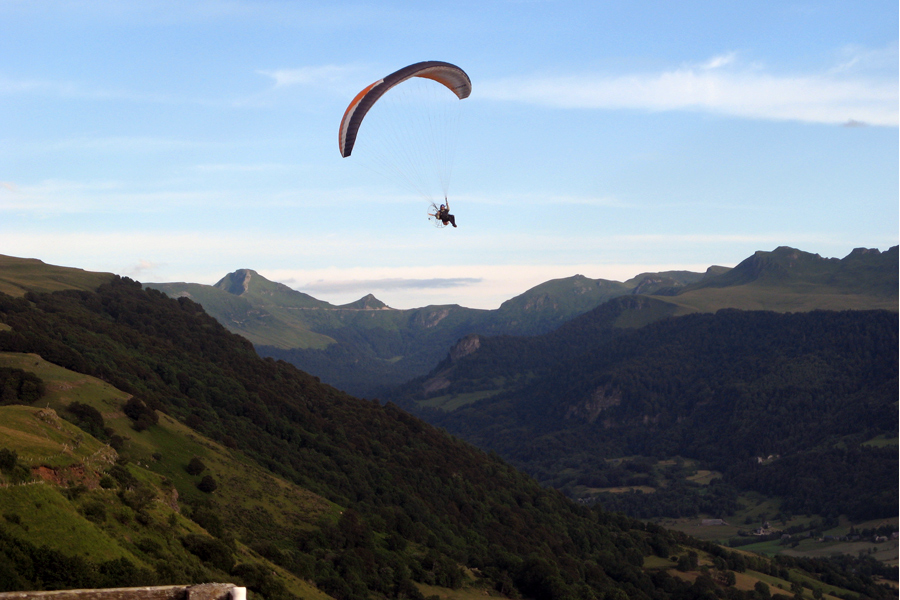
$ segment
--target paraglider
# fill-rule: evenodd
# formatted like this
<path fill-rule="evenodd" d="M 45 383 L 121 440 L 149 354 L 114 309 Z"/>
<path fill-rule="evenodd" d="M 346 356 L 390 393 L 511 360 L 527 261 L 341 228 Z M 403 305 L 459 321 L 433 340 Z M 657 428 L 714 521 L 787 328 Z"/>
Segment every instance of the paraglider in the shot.
<path fill-rule="evenodd" d="M 370 168 L 401 182 L 431 203 L 429 217 L 444 225 L 450 222 L 455 228 L 455 217 L 449 213 L 447 198 L 459 115 L 458 102 L 471 94 L 472 84 L 467 74 L 457 66 L 443 61 L 424 61 L 404 67 L 367 86 L 355 96 L 344 112 L 339 129 L 339 151 L 344 159 L 358 149 L 355 161 L 361 160 Z M 438 196 L 431 188 L 439 182 L 442 189 Z M 437 207 L 436 196 L 444 199 L 443 210 Z"/>
<path fill-rule="evenodd" d="M 434 219 L 436 226 L 446 226 L 449 222 L 454 228 L 457 227 L 455 219 L 455 216 L 449 213 L 449 202 L 445 197 L 445 201 L 438 208 L 433 202 L 431 206 L 433 213 L 428 213 L 429 218 Z"/>

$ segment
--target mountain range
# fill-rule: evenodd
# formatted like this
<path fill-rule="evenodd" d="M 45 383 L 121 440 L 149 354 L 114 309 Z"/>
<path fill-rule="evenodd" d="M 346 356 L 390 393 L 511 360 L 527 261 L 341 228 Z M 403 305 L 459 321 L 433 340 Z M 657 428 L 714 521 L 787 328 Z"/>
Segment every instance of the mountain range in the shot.
<path fill-rule="evenodd" d="M 862 309 L 897 310 L 897 250 L 857 249 L 843 259 L 825 258 L 788 247 L 780 247 L 770 252 L 759 251 L 733 268 L 712 266 L 704 273 L 681 271 L 640 274 L 624 282 L 588 278 L 580 275 L 545 282 L 509 300 L 494 310 L 477 310 L 454 305 L 442 305 L 404 310 L 391 309 L 370 294 L 348 305 L 335 306 L 273 282 L 246 268 L 226 275 L 214 286 L 186 283 L 146 283 L 172 297 L 191 297 L 228 329 L 252 341 L 260 354 L 287 361 L 358 397 L 376 397 L 412 378 L 426 374 L 456 341 L 468 335 L 536 335 L 545 333 L 613 298 L 626 295 L 648 295 L 661 300 L 658 314 L 626 314 L 622 319 L 638 326 L 661 316 L 715 311 L 722 308 L 786 311 Z"/>
<path fill-rule="evenodd" d="M 231 333 L 189 298 L 173 299 L 128 279 L 71 270 L 63 282 L 50 264 L 9 259 L 19 271 L 0 270 L 0 276 L 16 287 L 16 295 L 0 295 L 0 590 L 11 591 L 168 584 L 228 580 L 249 587 L 254 597 L 274 600 L 453 597 L 662 599 L 724 597 L 749 600 L 780 591 L 826 598 L 890 598 L 879 579 L 892 574 L 869 556 L 835 559 L 767 558 L 700 541 L 655 525 L 574 503 L 492 456 L 389 404 L 353 398 L 282 361 L 259 358 L 249 341 Z"/>
<path fill-rule="evenodd" d="M 897 502 L 897 247 L 886 251 L 856 250 L 843 260 L 827 259 L 788 248 L 753 255 L 732 269 L 715 273 L 680 288 L 657 288 L 652 294 L 619 296 L 549 332 L 534 337 L 468 335 L 451 348 L 443 361 L 428 373 L 390 391 L 386 398 L 486 450 L 494 451 L 543 482 L 574 497 L 642 517 L 675 517 L 701 514 L 730 515 L 751 503 L 748 492 L 778 499 L 783 513 L 846 514 L 857 520 L 890 516 Z M 687 461 L 712 474 L 704 485 L 685 486 L 674 461 Z"/>

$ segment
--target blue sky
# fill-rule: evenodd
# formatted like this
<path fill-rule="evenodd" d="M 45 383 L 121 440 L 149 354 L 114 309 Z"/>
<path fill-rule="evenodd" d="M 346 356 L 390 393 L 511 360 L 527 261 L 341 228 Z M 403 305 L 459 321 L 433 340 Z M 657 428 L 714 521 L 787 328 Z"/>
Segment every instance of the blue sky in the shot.
<path fill-rule="evenodd" d="M 370 292 L 397 309 L 449 302 L 489 309 L 547 279 L 574 275 L 623 280 L 645 271 L 731 266 L 755 252 L 785 245 L 840 258 L 859 246 L 886 249 L 898 243 L 898 2 L 586 2 L 554 1 L 404 2 L 0 0 L 0 253 L 152 281 L 214 282 L 242 267 L 334 303 L 350 302 Z M 337 129 L 345 107 L 360 89 L 404 65 L 423 60 L 446 60 L 464 68 L 474 83 L 471 97 L 461 102 L 450 194 L 458 229 L 435 229 L 426 220 L 426 201 L 399 181 L 364 168 L 360 156 L 339 157 Z"/>

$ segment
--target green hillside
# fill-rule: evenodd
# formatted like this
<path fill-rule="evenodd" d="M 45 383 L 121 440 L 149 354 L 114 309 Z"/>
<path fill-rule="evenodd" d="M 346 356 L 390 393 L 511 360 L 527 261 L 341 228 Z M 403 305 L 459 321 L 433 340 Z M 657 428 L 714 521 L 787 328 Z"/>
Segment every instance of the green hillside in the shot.
<path fill-rule="evenodd" d="M 26 259 L 0 255 L 0 292 L 13 296 L 23 296 L 27 291 L 46 292 L 74 289 L 81 290 L 92 290 L 113 278 L 113 273 L 101 273 L 85 271 L 81 269 L 49 265 L 37 259 Z"/>
<path fill-rule="evenodd" d="M 76 441 L 89 452 L 98 441 L 119 455 L 108 467 L 74 469 L 80 457 L 71 456 L 70 474 L 94 472 L 94 476 L 34 485 L 27 481 L 41 471 L 43 459 L 12 448 L 0 449 L 0 471 L 12 486 L 0 489 L 0 498 L 10 498 L 0 528 L 0 582 L 15 589 L 237 580 L 263 598 L 316 597 L 311 585 L 335 598 L 422 598 L 436 588 L 469 589 L 484 595 L 538 598 L 699 598 L 716 589 L 735 598 L 749 598 L 728 571 L 757 582 L 763 576 L 788 589 L 795 583 L 808 598 L 825 579 L 839 581 L 842 594 L 886 597 L 873 578 L 874 563 L 859 558 L 852 569 L 825 561 L 809 564 L 747 556 L 594 508 L 576 505 L 500 461 L 393 407 L 349 397 L 282 362 L 259 359 L 249 342 L 228 332 L 186 297 L 174 300 L 129 280 L 116 279 L 93 292 L 71 291 L 17 298 L 0 294 L 0 346 L 11 382 L 26 367 L 40 376 L 47 397 L 21 408 L 10 395 L 32 393 L 23 387 L 3 394 L 22 429 L 27 429 L 25 413 L 47 411 L 72 420 L 84 433 L 58 421 L 70 441 L 60 440 L 57 455 L 68 455 Z M 94 541 L 65 550 L 52 546 L 49 538 L 31 537 L 34 526 L 19 510 L 28 504 L 54 507 L 57 522 L 111 537 L 123 552 L 118 558 L 97 555 Z M 61 498 L 29 497 L 30 489 L 48 488 Z M 24 433 L 11 433 L 8 444 L 25 439 Z M 811 581 L 804 587 L 798 569 Z"/>
<path fill-rule="evenodd" d="M 1 353 L 0 364 L 33 366 L 52 391 L 43 399 L 50 407 L 41 408 L 17 405 L 0 406 L 0 452 L 15 453 L 16 468 L 3 467 L 0 478 L 7 483 L 0 488 L 0 545 L 8 551 L 0 553 L 0 572 L 8 576 L 0 586 L 5 591 L 75 587 L 109 587 L 158 584 L 162 581 L 231 579 L 270 591 L 270 597 L 287 597 L 291 593 L 311 598 L 326 598 L 318 590 L 239 543 L 228 546 L 216 541 L 224 536 L 211 521 L 199 526 L 207 500 L 196 488 L 197 477 L 187 475 L 184 468 L 192 457 L 200 456 L 223 484 L 215 500 L 235 510 L 255 508 L 244 497 L 249 493 L 278 499 L 277 490 L 293 486 L 228 455 L 228 451 L 193 433 L 164 415 L 152 432 L 136 433 L 121 410 L 125 395 L 101 381 L 66 370 L 29 355 Z M 286 527 L 298 521 L 316 524 L 323 516 L 336 520 L 338 511 L 321 499 L 294 488 L 269 515 L 273 526 Z M 78 420 L 67 408 L 70 393 L 79 397 L 84 405 L 115 411 L 104 419 L 114 446 L 101 442 L 64 418 Z M 34 580 L 20 566 L 27 555 L 49 562 Z M 263 581 L 240 577 L 239 573 L 262 569 L 280 573 Z M 221 550 L 215 561 L 206 556 L 209 548 Z M 245 485 L 231 490 L 228 486 L 236 480 Z M 16 556 L 7 553 L 13 548 L 19 548 Z M 63 573 L 56 562 L 68 565 Z"/>
<path fill-rule="evenodd" d="M 781 247 L 771 252 L 757 252 L 734 268 L 718 275 L 707 277 L 682 289 L 669 301 L 686 310 L 710 312 L 723 308 L 736 308 L 744 310 L 771 310 L 779 312 L 793 312 L 815 310 L 898 310 L 898 247 L 894 247 L 883 253 L 875 249 L 856 249 L 843 259 L 827 258 L 786 247 Z"/>
<path fill-rule="evenodd" d="M 330 337 L 312 332 L 301 320 L 294 318 L 291 312 L 307 308 L 305 299 L 296 292 L 296 297 L 290 294 L 268 297 L 261 294 L 242 296 L 243 291 L 234 294 L 222 279 L 216 286 L 188 283 L 146 284 L 154 289 L 158 289 L 173 298 L 186 297 L 202 305 L 207 312 L 214 315 L 227 329 L 244 337 L 254 343 L 283 348 L 299 347 L 323 348 L 335 342 Z M 279 298 L 282 302 L 276 302 L 275 298 Z M 266 302 L 260 301 L 261 296 Z"/>

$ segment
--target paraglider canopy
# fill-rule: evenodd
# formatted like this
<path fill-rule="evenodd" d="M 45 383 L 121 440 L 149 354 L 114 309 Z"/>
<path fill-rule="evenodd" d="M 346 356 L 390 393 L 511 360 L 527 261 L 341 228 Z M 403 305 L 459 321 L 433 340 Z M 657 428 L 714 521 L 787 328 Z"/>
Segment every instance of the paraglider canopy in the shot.
<path fill-rule="evenodd" d="M 469 77 L 461 68 L 449 63 L 438 61 L 424 61 L 407 66 L 373 83 L 365 88 L 353 99 L 343 115 L 339 132 L 339 147 L 342 157 L 350 156 L 356 141 L 358 130 L 365 116 L 376 102 L 390 89 L 411 78 L 416 77 L 434 80 L 449 89 L 460 99 L 466 98 L 471 94 L 472 86 Z"/>

